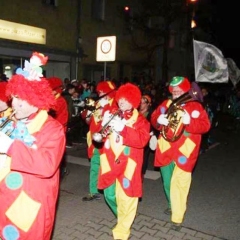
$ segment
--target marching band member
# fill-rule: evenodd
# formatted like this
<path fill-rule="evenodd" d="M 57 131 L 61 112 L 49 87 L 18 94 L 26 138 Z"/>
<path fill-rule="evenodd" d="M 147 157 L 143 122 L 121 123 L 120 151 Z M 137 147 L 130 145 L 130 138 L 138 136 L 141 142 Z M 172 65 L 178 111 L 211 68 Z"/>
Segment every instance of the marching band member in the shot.
<path fill-rule="evenodd" d="M 184 131 L 178 140 L 172 142 L 171 138 L 173 134 L 173 129 L 169 127 L 166 134 L 169 138 L 169 140 L 164 138 L 161 132 L 157 142 L 157 146 L 155 154 L 154 167 L 160 167 L 160 171 L 162 178 L 164 190 L 168 203 L 168 208 L 163 212 L 166 214 L 171 215 L 172 225 L 173 230 L 179 231 L 181 227 L 186 209 L 187 199 L 191 183 L 191 178 L 192 172 L 196 164 L 199 152 L 201 139 L 201 135 L 207 132 L 210 127 L 210 122 L 207 114 L 201 103 L 197 101 L 191 101 L 181 104 L 183 111 L 177 111 L 176 114 L 181 119 L 179 123 L 186 127 Z M 173 100 L 177 99 L 185 93 L 189 91 L 191 87 L 189 80 L 186 78 L 177 76 L 172 79 L 169 86 L 169 90 L 172 95 L 172 99 L 167 99 L 156 108 L 152 114 L 151 119 L 152 125 L 158 130 L 162 130 L 163 127 L 169 125 L 169 120 L 167 117 L 167 112 Z"/>
<path fill-rule="evenodd" d="M 66 99 L 62 96 L 63 88 L 63 83 L 61 79 L 57 77 L 50 77 L 48 78 L 47 79 L 49 84 L 52 90 L 52 94 L 54 95 L 56 102 L 55 100 L 55 105 L 50 109 L 49 114 L 54 118 L 61 123 L 64 128 L 65 135 L 67 132 L 67 126 L 69 118 L 68 107 L 68 105 Z M 66 175 L 68 174 L 67 164 L 66 157 L 66 149 L 64 152 L 60 167 L 60 175 L 61 179 Z"/>
<path fill-rule="evenodd" d="M 26 126 L 30 136 L 22 136 L 27 138 L 32 137 L 32 142 L 27 144 L 21 139 L 12 139 L 2 132 L 0 132 L 0 152 L 7 157 L 0 160 L 0 221 L 0 238 L 5 240 L 16 239 L 24 240 L 29 239 L 50 240 L 54 223 L 56 207 L 59 189 L 59 167 L 65 147 L 65 135 L 63 127 L 59 122 L 48 115 L 48 110 L 56 103 L 50 87 L 47 81 L 43 76 L 41 66 L 46 64 L 48 58 L 42 54 L 34 52 L 29 63 L 26 59 L 24 69 L 19 68 L 8 82 L 6 94 L 12 97 L 12 107 L 14 110 L 16 120 Z M 13 129 L 17 132 L 21 130 Z"/>
<path fill-rule="evenodd" d="M 103 189 L 105 199 L 110 208 L 117 218 L 117 224 L 112 231 L 114 239 L 121 239 L 126 240 L 129 238 L 131 226 L 135 218 L 139 199 L 142 195 L 142 185 L 141 174 L 143 159 L 143 154 L 144 148 L 149 139 L 150 124 L 144 116 L 139 113 L 137 109 L 140 103 L 141 97 L 140 89 L 136 86 L 130 83 L 126 83 L 117 90 L 115 98 L 119 109 L 119 116 L 114 116 L 116 112 L 105 111 L 102 123 L 102 127 L 108 122 L 111 130 L 106 137 L 100 158 L 100 172 L 98 185 L 99 189 Z M 112 119 L 110 123 L 108 119 Z"/>
<path fill-rule="evenodd" d="M 89 201 L 102 199 L 97 186 L 98 184 L 98 179 L 100 163 L 100 153 L 103 144 L 95 141 L 92 137 L 94 133 L 98 132 L 101 126 L 102 115 L 105 109 L 114 105 L 114 100 L 116 85 L 111 81 L 102 81 L 97 84 L 96 90 L 98 95 L 100 99 L 97 103 L 95 107 L 96 110 L 94 112 L 86 109 L 81 115 L 86 121 L 89 126 L 89 130 L 87 134 L 88 156 L 90 160 L 90 165 L 89 188 L 89 194 L 81 199 L 84 201 Z"/>

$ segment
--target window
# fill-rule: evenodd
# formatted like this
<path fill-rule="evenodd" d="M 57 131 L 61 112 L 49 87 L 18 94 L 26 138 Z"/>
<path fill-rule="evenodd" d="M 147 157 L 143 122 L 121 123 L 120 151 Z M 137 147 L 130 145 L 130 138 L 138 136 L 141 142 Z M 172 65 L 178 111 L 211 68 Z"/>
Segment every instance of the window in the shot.
<path fill-rule="evenodd" d="M 105 0 L 92 0 L 92 18 L 96 20 L 104 20 L 105 18 Z"/>

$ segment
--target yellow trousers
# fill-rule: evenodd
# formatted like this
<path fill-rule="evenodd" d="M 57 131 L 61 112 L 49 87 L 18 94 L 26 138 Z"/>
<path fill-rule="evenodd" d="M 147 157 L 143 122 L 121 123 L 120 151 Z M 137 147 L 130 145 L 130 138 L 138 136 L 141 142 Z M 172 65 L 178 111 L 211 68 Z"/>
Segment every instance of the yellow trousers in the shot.
<path fill-rule="evenodd" d="M 172 214 L 171 221 L 177 223 L 182 223 L 186 209 L 187 202 L 187 198 L 188 196 L 192 178 L 192 173 L 190 172 L 185 172 L 175 165 L 175 166 L 171 180 L 170 196 L 171 202 Z"/>
<path fill-rule="evenodd" d="M 118 181 L 116 181 L 116 193 L 117 213 L 117 223 L 113 230 L 112 229 L 114 239 L 119 239 L 126 240 L 129 238 L 131 225 L 132 225 L 136 215 L 138 204 L 138 198 L 136 197 L 130 197 L 126 195 Z"/>

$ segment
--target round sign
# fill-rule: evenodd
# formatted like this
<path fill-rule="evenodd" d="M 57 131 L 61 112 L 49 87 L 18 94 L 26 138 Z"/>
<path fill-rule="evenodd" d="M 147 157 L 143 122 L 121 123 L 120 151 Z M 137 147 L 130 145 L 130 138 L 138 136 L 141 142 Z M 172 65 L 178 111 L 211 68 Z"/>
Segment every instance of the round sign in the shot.
<path fill-rule="evenodd" d="M 111 42 L 108 40 L 103 40 L 101 44 L 101 50 L 104 54 L 108 54 L 106 53 L 110 52 L 112 45 L 111 47 Z"/>

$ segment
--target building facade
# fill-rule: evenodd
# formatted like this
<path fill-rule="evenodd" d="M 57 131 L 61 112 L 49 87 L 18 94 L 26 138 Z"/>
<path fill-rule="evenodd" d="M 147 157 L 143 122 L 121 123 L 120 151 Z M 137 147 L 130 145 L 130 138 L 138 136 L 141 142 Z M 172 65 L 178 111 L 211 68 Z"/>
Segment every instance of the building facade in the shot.
<path fill-rule="evenodd" d="M 38 51 L 43 53 L 49 57 L 48 63 L 44 68 L 45 77 L 56 76 L 61 78 L 78 79 L 86 78 L 87 80 L 97 82 L 101 79 L 105 78 L 112 79 L 119 81 L 126 79 L 132 80 L 135 76 L 139 76 L 143 75 L 157 82 L 161 82 L 162 60 L 162 51 L 161 47 L 156 50 L 150 62 L 146 63 L 147 55 L 146 51 L 136 51 L 133 46 L 132 36 L 129 32 L 130 24 L 126 26 L 126 20 L 122 14 L 126 6 L 131 8 L 131 15 L 138 7 L 138 0 L 117 0 L 119 1 L 105 0 L 27 0 L 23 1 L 17 0 L 12 1 L 2 0 L 1 5 L 0 30 L 0 71 L 10 78 L 16 68 L 23 65 L 23 61 L 29 58 L 33 51 Z M 178 73 L 185 72 L 188 68 L 189 57 L 187 55 L 186 49 L 181 48 L 179 42 L 180 36 L 176 37 L 173 33 L 169 47 L 169 59 L 168 57 L 170 77 Z M 107 36 L 116 36 L 115 61 L 96 61 L 97 49 L 97 38 Z M 144 36 L 139 32 L 136 36 L 139 43 L 144 44 Z M 43 29 L 43 33 L 37 32 Z"/>

